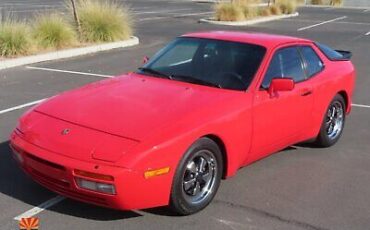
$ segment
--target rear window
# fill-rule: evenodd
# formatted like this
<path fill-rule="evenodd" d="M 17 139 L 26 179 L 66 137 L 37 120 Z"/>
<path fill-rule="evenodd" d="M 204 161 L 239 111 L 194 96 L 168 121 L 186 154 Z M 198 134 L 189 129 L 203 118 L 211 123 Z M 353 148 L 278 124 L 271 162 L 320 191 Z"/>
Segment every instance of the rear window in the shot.
<path fill-rule="evenodd" d="M 344 56 L 340 53 L 338 52 L 326 45 L 319 43 L 315 42 L 316 46 L 323 52 L 325 56 L 331 60 L 340 60 L 344 58 Z"/>

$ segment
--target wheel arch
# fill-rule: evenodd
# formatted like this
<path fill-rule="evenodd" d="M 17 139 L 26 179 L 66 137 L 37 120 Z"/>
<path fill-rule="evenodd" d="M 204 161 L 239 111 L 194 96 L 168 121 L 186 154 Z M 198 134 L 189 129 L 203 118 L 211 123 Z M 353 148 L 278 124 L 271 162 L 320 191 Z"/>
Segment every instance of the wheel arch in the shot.
<path fill-rule="evenodd" d="M 228 169 L 228 160 L 226 147 L 224 141 L 218 136 L 214 134 L 208 134 L 202 137 L 208 138 L 215 142 L 218 146 L 219 147 L 222 154 L 223 165 L 223 169 L 222 178 L 225 179 L 227 175 Z"/>
<path fill-rule="evenodd" d="M 347 114 L 348 113 L 350 109 L 349 97 L 348 93 L 344 90 L 342 90 L 337 93 L 337 94 L 343 97 L 343 98 L 345 102 L 345 106 Z"/>

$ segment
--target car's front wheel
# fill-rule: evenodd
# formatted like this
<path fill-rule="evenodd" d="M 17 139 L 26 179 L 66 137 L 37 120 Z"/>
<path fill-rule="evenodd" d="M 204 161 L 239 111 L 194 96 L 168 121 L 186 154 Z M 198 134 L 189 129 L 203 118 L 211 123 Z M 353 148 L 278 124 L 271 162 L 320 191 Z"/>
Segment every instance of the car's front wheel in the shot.
<path fill-rule="evenodd" d="M 329 147 L 333 145 L 338 141 L 342 134 L 345 122 L 345 102 L 342 96 L 338 94 L 334 98 L 331 102 L 327 110 L 322 123 L 319 135 L 318 135 L 316 143 L 322 147 Z"/>
<path fill-rule="evenodd" d="M 199 211 L 206 207 L 213 199 L 219 187 L 223 171 L 222 156 L 221 152 L 217 144 L 209 138 L 201 138 L 190 147 L 184 155 L 177 169 L 173 182 L 170 201 L 171 208 L 177 213 L 181 215 L 188 215 Z"/>

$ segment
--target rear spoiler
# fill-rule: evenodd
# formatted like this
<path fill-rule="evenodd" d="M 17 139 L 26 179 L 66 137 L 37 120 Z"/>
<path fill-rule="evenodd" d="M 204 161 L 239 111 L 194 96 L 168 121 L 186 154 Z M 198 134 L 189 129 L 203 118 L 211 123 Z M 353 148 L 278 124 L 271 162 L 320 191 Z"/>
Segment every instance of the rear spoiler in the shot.
<path fill-rule="evenodd" d="M 343 56 L 340 58 L 336 58 L 332 61 L 347 61 L 351 59 L 352 57 L 352 52 L 348 51 L 338 50 L 334 50 L 337 52 L 341 54 Z"/>
<path fill-rule="evenodd" d="M 339 50 L 335 50 L 326 45 L 317 42 L 313 42 L 329 60 L 334 61 L 348 61 L 350 60 L 352 56 L 352 52 L 348 51 Z"/>

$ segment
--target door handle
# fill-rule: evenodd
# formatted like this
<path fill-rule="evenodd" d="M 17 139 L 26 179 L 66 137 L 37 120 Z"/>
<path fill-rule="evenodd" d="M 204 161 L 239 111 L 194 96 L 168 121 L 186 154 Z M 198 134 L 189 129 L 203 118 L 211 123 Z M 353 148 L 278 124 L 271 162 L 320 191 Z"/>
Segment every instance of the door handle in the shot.
<path fill-rule="evenodd" d="M 308 96 L 312 94 L 312 90 L 306 90 L 302 92 L 301 96 Z"/>

